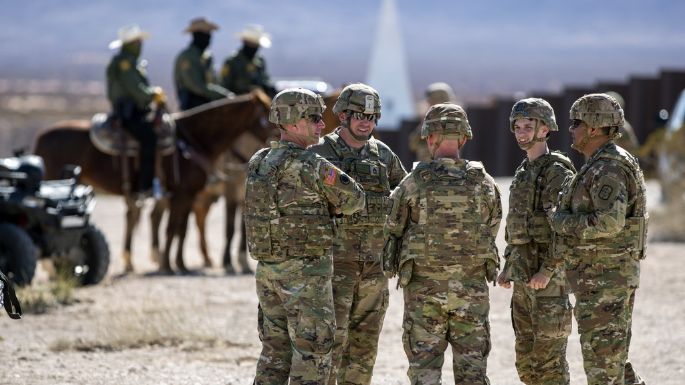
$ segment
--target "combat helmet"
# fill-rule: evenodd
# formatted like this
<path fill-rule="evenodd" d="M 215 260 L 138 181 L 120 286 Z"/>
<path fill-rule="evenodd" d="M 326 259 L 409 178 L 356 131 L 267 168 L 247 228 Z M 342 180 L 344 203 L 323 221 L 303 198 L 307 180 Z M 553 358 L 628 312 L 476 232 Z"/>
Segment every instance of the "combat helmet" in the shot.
<path fill-rule="evenodd" d="M 600 93 L 594 94 L 586 94 L 574 102 L 570 110 L 570 119 L 575 120 L 581 120 L 590 127 L 598 128 L 607 127 L 620 127 L 624 125 L 624 112 L 617 100 L 609 95 Z"/>
<path fill-rule="evenodd" d="M 431 106 L 426 115 L 421 130 L 421 138 L 424 139 L 432 133 L 438 133 L 449 136 L 458 136 L 463 135 L 470 140 L 473 136 L 472 131 L 465 111 L 461 106 L 451 103 L 442 103 Z"/>
<path fill-rule="evenodd" d="M 371 114 L 375 114 L 377 119 L 379 119 L 381 115 L 381 101 L 378 92 L 373 88 L 367 85 L 360 83 L 355 83 L 345 87 L 342 91 L 333 107 L 333 112 L 336 114 L 347 111 L 358 112 L 370 115 Z"/>
<path fill-rule="evenodd" d="M 425 91 L 425 95 L 427 100 L 430 105 L 433 105 L 441 103 L 455 102 L 456 98 L 453 90 L 447 83 L 441 82 L 437 82 L 429 85 Z"/>
<path fill-rule="evenodd" d="M 536 119 L 543 122 L 548 127 L 550 131 L 558 131 L 558 127 L 556 121 L 554 112 L 552 107 L 546 100 L 539 98 L 526 98 L 520 100 L 513 105 L 509 119 L 510 123 L 509 127 L 511 132 L 514 132 L 514 124 L 517 119 Z"/>
<path fill-rule="evenodd" d="M 322 115 L 326 107 L 321 96 L 309 90 L 302 88 L 288 88 L 278 93 L 272 101 L 270 110 L 269 121 L 273 123 L 281 125 L 290 124 L 295 124 L 301 119 L 311 115 Z"/>

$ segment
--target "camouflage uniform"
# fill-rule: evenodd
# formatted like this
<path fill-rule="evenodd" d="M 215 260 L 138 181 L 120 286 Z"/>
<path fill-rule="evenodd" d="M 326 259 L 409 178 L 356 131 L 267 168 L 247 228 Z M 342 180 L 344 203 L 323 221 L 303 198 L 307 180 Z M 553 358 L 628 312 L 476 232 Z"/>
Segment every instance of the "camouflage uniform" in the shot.
<path fill-rule="evenodd" d="M 344 127 L 339 127 L 336 131 L 325 136 L 322 142 L 309 148 L 335 164 L 361 184 L 365 191 L 367 207 L 354 215 L 338 218 L 338 235 L 334 242 L 334 268 L 333 289 L 337 327 L 333 353 L 333 369 L 329 383 L 348 384 L 370 384 L 375 362 L 379 337 L 388 303 L 388 281 L 381 270 L 380 257 L 383 247 L 383 226 L 389 207 L 389 195 L 406 174 L 399 158 L 381 141 L 370 138 L 360 150 L 353 149 L 338 135 Z M 368 94 L 377 97 L 377 93 L 369 87 L 358 85 L 347 86 L 348 91 L 343 90 L 340 97 L 361 98 Z M 356 108 L 348 104 L 336 111 L 337 103 L 334 112 Z M 378 113 L 381 106 L 378 101 Z"/>
<path fill-rule="evenodd" d="M 506 260 L 503 272 L 506 281 L 514 281 L 514 286 L 511 304 L 512 325 L 516 336 L 516 366 L 521 381 L 526 384 L 568 384 L 570 380 L 566 351 L 567 341 L 571 331 L 571 310 L 565 278 L 563 257 L 554 253 L 551 246 L 552 234 L 547 215 L 557 204 L 559 192 L 575 173 L 575 169 L 569 158 L 558 152 L 550 152 L 531 161 L 526 157 L 516 171 L 510 189 L 505 238 L 508 245 L 504 255 Z M 522 118 L 536 120 L 536 125 L 544 124 L 552 131 L 558 131 L 552 107 L 544 99 L 530 98 L 521 100 L 514 105 L 510 117 L 510 128 L 512 132 L 515 121 Z M 526 285 L 538 271 L 551 279 L 545 289 L 537 290 Z M 535 141 L 522 145 L 523 150 L 531 148 Z"/>
<path fill-rule="evenodd" d="M 644 258 L 647 220 L 645 182 L 636 158 L 610 140 L 593 153 L 562 193 L 559 208 L 552 218 L 553 229 L 557 233 L 556 250 L 566 258 L 567 277 L 576 298 L 574 313 L 577 321 L 588 384 L 595 385 L 644 383 L 627 362 L 631 332 L 631 325 L 635 291 L 639 284 L 640 260 Z M 623 111 L 615 100 L 603 94 L 591 94 L 578 99 L 570 110 L 571 119 L 581 120 L 591 127 L 611 127 L 611 135 L 615 134 L 623 122 Z"/>
<path fill-rule="evenodd" d="M 390 274 L 399 273 L 399 286 L 404 288 L 404 301 L 403 344 L 409 363 L 408 375 L 412 384 L 440 384 L 445 349 L 452 344 L 455 384 L 490 384 L 486 375 L 487 359 L 490 350 L 489 309 L 489 295 L 486 279 L 494 281 L 497 273 L 498 257 L 494 239 L 502 216 L 499 189 L 492 177 L 485 171 L 481 163 L 459 159 L 439 158 L 429 162 L 421 162 L 400 184 L 391 194 L 392 208 L 385 225 L 386 244 L 383 256 L 383 267 Z M 424 125 L 424 133 L 428 130 L 472 136 L 464 110 L 454 104 L 438 104 L 428 111 Z"/>
<path fill-rule="evenodd" d="M 281 140 L 256 153 L 249 162 L 246 193 L 250 198 L 246 203 L 245 219 L 247 239 L 251 256 L 259 261 L 256 274 L 257 292 L 260 303 L 258 311 L 258 328 L 263 347 L 257 366 L 255 384 L 323 384 L 328 380 L 331 366 L 331 354 L 335 325 L 331 280 L 333 267 L 331 250 L 334 234 L 334 223 L 329 214 L 329 206 L 349 215 L 363 208 L 365 201 L 362 188 L 346 174 L 323 158 L 291 142 Z M 290 123 L 287 119 L 278 118 L 278 109 L 292 111 L 301 106 L 303 115 L 310 112 L 321 114 L 324 102 L 312 92 L 291 108 L 279 106 L 279 95 L 273 100 L 271 121 L 277 123 Z M 320 102 L 320 108 L 313 104 L 312 100 Z"/>
<path fill-rule="evenodd" d="M 260 88 L 270 96 L 274 96 L 275 90 L 266 69 L 266 63 L 262 56 L 255 53 L 247 53 L 245 47 L 226 59 L 222 67 L 221 74 L 221 85 L 227 89 L 237 94 L 241 94 L 248 93 L 255 88 Z"/>

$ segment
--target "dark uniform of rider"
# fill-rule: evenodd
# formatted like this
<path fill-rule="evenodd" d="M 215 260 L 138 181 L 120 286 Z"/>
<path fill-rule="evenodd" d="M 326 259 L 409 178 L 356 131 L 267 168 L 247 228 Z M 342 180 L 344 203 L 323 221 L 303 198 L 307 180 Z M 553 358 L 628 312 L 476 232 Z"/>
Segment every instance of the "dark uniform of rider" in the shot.
<path fill-rule="evenodd" d="M 197 18 L 192 20 L 190 25 L 183 31 L 192 34 L 192 43 L 178 55 L 175 62 L 174 79 L 180 110 L 186 110 L 219 99 L 230 96 L 231 92 L 217 84 L 216 77 L 212 65 L 212 53 L 207 49 L 211 40 L 211 33 L 219 29 L 217 25 L 208 21 L 204 18 Z"/>
<path fill-rule="evenodd" d="M 260 47 L 267 48 L 271 46 L 271 42 L 269 34 L 265 33 L 261 25 L 250 25 L 238 35 L 244 44 L 239 51 L 235 53 L 224 62 L 221 72 L 221 85 L 231 91 L 237 94 L 241 94 L 248 93 L 256 88 L 260 88 L 271 97 L 275 95 L 276 91 L 266 70 L 265 60 L 262 56 L 257 54 Z"/>
<path fill-rule="evenodd" d="M 157 139 L 152 122 L 148 121 L 149 104 L 154 102 L 159 106 L 164 104 L 166 98 L 161 88 L 150 86 L 143 66 L 138 61 L 142 47 L 142 41 L 149 35 L 146 31 L 142 31 L 138 25 L 127 25 L 118 31 L 119 38 L 108 45 L 110 49 L 120 48 L 119 52 L 112 58 L 107 68 L 107 94 L 113 110 L 125 130 L 138 140 L 140 149 L 140 172 L 138 180 L 139 191 L 143 192 L 151 190 L 154 173 L 155 152 Z"/>

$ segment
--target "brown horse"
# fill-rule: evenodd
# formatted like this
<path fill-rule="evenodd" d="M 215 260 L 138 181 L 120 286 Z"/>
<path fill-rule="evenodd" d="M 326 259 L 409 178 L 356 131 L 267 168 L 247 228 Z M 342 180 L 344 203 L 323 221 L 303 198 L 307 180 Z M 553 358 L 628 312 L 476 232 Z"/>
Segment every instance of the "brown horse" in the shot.
<path fill-rule="evenodd" d="M 211 168 L 223 152 L 227 150 L 238 136 L 248 130 L 265 139 L 273 129 L 267 120 L 270 102 L 267 95 L 258 90 L 251 93 L 230 99 L 220 100 L 174 115 L 178 137 L 186 144 L 187 149 L 165 157 L 161 160 L 162 177 L 168 196 L 169 217 L 166 233 L 166 240 L 159 268 L 162 273 L 172 272 L 169 257 L 174 238 L 178 238 L 176 257 L 176 269 L 187 271 L 183 258 L 183 246 L 186 234 L 188 217 L 197 194 L 204 188 Z M 65 164 L 81 165 L 83 182 L 108 192 L 124 196 L 120 158 L 101 153 L 92 144 L 89 137 L 90 121 L 69 121 L 60 123 L 38 135 L 34 153 L 43 157 L 46 165 L 46 178 L 56 178 Z M 131 197 L 125 197 L 127 206 L 124 258 L 126 271 L 132 271 L 131 252 L 132 232 L 140 216 L 140 209 Z M 159 242 L 155 225 L 159 225 L 165 205 L 157 205 L 152 215 L 153 229 L 153 256 L 159 252 Z M 130 169 L 134 168 L 135 159 L 130 159 Z"/>

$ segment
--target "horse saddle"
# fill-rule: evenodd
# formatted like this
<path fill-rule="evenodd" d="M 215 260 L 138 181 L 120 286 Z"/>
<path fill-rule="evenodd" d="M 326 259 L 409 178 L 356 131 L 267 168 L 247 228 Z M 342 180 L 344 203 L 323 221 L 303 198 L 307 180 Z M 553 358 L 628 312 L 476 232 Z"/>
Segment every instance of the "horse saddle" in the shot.
<path fill-rule="evenodd" d="M 121 124 L 113 115 L 104 113 L 99 113 L 94 115 L 91 121 L 90 137 L 91 141 L 97 149 L 104 153 L 115 156 L 119 156 L 123 154 L 134 157 L 139 155 L 139 146 L 138 141 L 121 127 Z M 154 128 L 157 135 L 157 151 L 161 156 L 172 154 L 175 150 L 175 124 L 170 115 L 165 113 L 162 116 L 159 124 L 155 124 Z"/>

